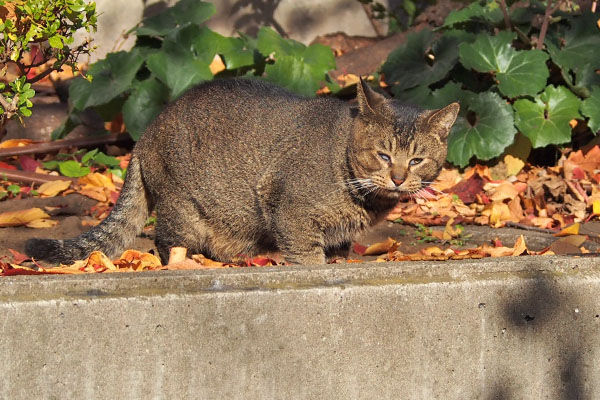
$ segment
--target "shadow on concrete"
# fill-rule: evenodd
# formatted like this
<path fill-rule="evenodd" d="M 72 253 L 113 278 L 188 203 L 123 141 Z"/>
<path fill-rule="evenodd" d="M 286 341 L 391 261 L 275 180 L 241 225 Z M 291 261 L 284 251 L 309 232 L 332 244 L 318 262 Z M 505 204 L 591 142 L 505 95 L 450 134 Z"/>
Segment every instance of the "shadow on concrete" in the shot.
<path fill-rule="evenodd" d="M 586 342 L 586 339 L 576 324 L 564 320 L 566 310 L 572 310 L 578 320 L 584 316 L 577 316 L 577 303 L 552 283 L 552 277 L 539 273 L 522 293 L 506 304 L 504 309 L 506 321 L 514 328 L 521 330 L 526 335 L 539 335 L 544 331 L 552 330 L 554 339 L 552 343 L 539 343 L 545 347 L 544 351 L 556 367 L 561 381 L 561 392 L 556 394 L 556 399 L 573 400 L 586 398 L 585 389 L 584 355 L 581 349 Z M 500 390 L 492 399 L 505 399 L 507 394 Z"/>
<path fill-rule="evenodd" d="M 234 2 L 230 10 L 229 15 L 231 17 L 235 15 L 245 8 L 249 8 L 251 12 L 245 14 L 238 18 L 234 23 L 234 29 L 242 31 L 252 36 L 256 36 L 260 26 L 272 26 L 282 37 L 289 37 L 284 29 L 276 20 L 274 16 L 275 12 L 281 1 L 282 0 L 239 0 Z"/>

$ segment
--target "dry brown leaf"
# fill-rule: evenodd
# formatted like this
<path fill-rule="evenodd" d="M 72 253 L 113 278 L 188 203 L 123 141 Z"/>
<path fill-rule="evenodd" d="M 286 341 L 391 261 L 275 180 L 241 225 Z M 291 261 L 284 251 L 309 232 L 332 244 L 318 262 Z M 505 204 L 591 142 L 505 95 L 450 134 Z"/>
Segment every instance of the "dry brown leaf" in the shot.
<path fill-rule="evenodd" d="M 503 201 L 509 199 L 513 199 L 517 197 L 519 193 L 517 189 L 509 182 L 504 182 L 494 188 L 491 188 L 488 193 L 490 200 L 495 201 Z"/>
<path fill-rule="evenodd" d="M 52 181 L 44 183 L 37 189 L 38 193 L 50 197 L 54 197 L 59 193 L 69 188 L 71 184 L 71 181 L 65 180 L 55 180 L 57 181 Z"/>
<path fill-rule="evenodd" d="M 0 213 L 0 227 L 16 226 L 25 225 L 33 221 L 41 219 L 46 219 L 50 217 L 49 215 L 45 213 L 42 209 L 38 208 L 30 208 L 30 209 L 8 212 Z"/>
<path fill-rule="evenodd" d="M 528 250 L 526 245 L 525 240 L 523 235 L 520 235 L 517 239 L 513 247 L 513 256 L 519 256 L 524 254 L 528 254 Z"/>

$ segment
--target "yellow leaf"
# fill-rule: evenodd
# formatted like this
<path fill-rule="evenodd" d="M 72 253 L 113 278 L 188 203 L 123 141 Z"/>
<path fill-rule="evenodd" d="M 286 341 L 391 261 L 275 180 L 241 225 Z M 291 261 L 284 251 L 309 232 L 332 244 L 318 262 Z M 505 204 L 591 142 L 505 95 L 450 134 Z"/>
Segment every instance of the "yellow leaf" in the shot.
<path fill-rule="evenodd" d="M 514 248 L 512 255 L 515 256 L 519 256 L 523 254 L 527 254 L 528 252 L 527 245 L 526 247 L 524 236 L 520 235 L 521 236 L 517 239 L 513 248 Z"/>
<path fill-rule="evenodd" d="M 47 228 L 52 227 L 58 224 L 58 221 L 49 219 L 36 219 L 26 224 L 25 226 L 31 228 Z"/>
<path fill-rule="evenodd" d="M 578 222 L 563 229 L 559 232 L 553 235 L 557 237 L 571 235 L 579 235 L 580 223 Z"/>
<path fill-rule="evenodd" d="M 19 147 L 26 146 L 33 143 L 38 143 L 28 139 L 10 139 L 0 143 L 0 148 L 6 148 Z"/>
<path fill-rule="evenodd" d="M 594 215 L 600 215 L 600 200 L 594 200 L 592 204 L 593 212 Z"/>
<path fill-rule="evenodd" d="M 109 189 L 113 191 L 116 189 L 112 181 L 108 176 L 95 172 L 80 178 L 78 182 L 81 186 L 86 185 L 87 188 L 89 188 L 88 184 L 95 187 L 104 187 Z"/>
<path fill-rule="evenodd" d="M 510 176 L 516 175 L 521 171 L 525 164 L 521 159 L 512 156 L 512 155 L 508 154 L 504 157 L 504 161 L 506 165 L 507 169 L 507 175 Z"/>
<path fill-rule="evenodd" d="M 39 187 L 37 191 L 41 194 L 49 197 L 53 197 L 70 187 L 71 181 L 65 180 L 58 180 L 54 181 L 46 182 Z"/>
<path fill-rule="evenodd" d="M 10 212 L 0 213 L 0 227 L 14 226 L 18 226 L 27 224 L 35 220 L 48 218 L 51 217 L 42 210 L 43 209 L 37 208 L 31 208 L 29 209 Z"/>

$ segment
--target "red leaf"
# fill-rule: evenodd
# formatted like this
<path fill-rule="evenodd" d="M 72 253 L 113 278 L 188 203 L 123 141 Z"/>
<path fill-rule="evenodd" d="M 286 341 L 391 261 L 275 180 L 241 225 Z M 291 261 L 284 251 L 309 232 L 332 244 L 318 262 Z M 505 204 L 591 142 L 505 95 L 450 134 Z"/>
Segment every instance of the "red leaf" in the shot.
<path fill-rule="evenodd" d="M 32 172 L 36 172 L 36 168 L 41 167 L 41 164 L 33 158 L 27 155 L 20 155 L 18 159 L 19 163 L 24 171 Z"/>
<path fill-rule="evenodd" d="M 464 204 L 469 204 L 477 201 L 476 195 L 482 192 L 485 181 L 479 174 L 475 173 L 470 178 L 465 181 L 460 182 L 449 190 L 449 192 L 457 195 Z"/>
<path fill-rule="evenodd" d="M 13 263 L 18 265 L 25 261 L 30 259 L 30 257 L 13 249 L 9 248 L 9 252 L 13 255 Z"/>
<path fill-rule="evenodd" d="M 13 170 L 17 170 L 17 167 L 13 165 L 9 164 L 5 162 L 0 161 L 0 168 L 8 169 Z"/>
<path fill-rule="evenodd" d="M 353 251 L 357 254 L 363 256 L 366 251 L 368 247 L 360 244 L 358 243 L 354 243 L 353 247 Z"/>

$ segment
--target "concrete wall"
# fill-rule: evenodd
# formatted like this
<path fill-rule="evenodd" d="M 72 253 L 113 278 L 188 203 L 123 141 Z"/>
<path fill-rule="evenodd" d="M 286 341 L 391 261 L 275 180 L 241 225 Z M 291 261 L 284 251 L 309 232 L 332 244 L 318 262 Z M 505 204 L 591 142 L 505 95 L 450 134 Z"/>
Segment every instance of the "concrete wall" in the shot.
<path fill-rule="evenodd" d="M 596 258 L 523 257 L 471 262 L 356 264 L 328 266 L 148 273 L 87 276 L 55 276 L 0 278 L 0 399 L 186 399 L 592 399 L 600 392 L 600 299 L 600 269 Z"/>
<path fill-rule="evenodd" d="M 219 0 L 214 2 L 217 12 L 207 24 L 210 28 L 224 35 L 231 36 L 238 31 L 255 35 L 259 27 L 266 25 L 271 26 L 283 34 L 305 43 L 311 42 L 316 36 L 332 32 L 343 31 L 351 35 L 375 36 L 375 32 L 358 0 Z M 99 14 L 97 34 L 92 35 L 97 49 L 87 61 L 94 61 L 105 56 L 107 52 L 123 49 L 128 49 L 134 44 L 135 36 L 124 39 L 123 34 L 133 27 L 145 16 L 152 15 L 170 4 L 174 4 L 177 0 L 95 0 Z M 83 31 L 77 40 L 80 40 L 87 35 Z"/>

